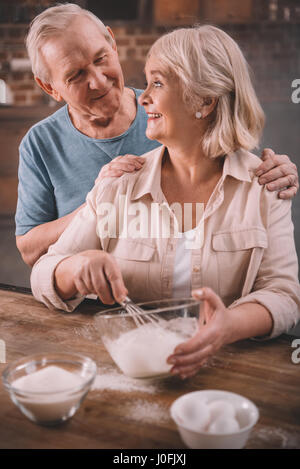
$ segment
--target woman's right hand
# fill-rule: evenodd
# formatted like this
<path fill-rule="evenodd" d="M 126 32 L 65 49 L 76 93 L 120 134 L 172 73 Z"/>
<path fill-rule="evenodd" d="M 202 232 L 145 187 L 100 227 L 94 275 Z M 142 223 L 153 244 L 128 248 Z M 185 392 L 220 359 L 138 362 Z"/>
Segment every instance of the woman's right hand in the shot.
<path fill-rule="evenodd" d="M 138 170 L 142 168 L 145 161 L 144 157 L 127 154 L 123 156 L 119 156 L 115 158 L 109 163 L 103 166 L 100 171 L 96 180 L 95 179 L 95 184 L 105 178 L 110 177 L 118 177 L 122 176 L 126 172 L 130 173 L 134 171 Z"/>
<path fill-rule="evenodd" d="M 57 265 L 54 276 L 55 278 L 55 285 L 57 292 L 62 299 L 70 299 L 78 293 L 82 295 L 96 294 L 104 304 L 111 304 L 122 301 L 126 296 L 128 292 L 124 284 L 121 272 L 113 256 L 106 252 L 98 250 L 87 250 L 74 255 L 63 260 Z"/>

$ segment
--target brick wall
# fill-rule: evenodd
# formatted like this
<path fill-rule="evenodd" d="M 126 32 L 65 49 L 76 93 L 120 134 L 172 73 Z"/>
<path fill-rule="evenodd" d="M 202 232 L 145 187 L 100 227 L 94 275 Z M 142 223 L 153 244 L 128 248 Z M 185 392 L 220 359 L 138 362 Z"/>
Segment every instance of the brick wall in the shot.
<path fill-rule="evenodd" d="M 254 81 L 256 90 L 262 102 L 284 102 L 291 101 L 291 84 L 294 79 L 300 77 L 300 23 L 271 23 L 267 22 L 258 24 L 256 23 L 244 25 L 222 25 L 220 26 L 237 41 L 242 49 L 249 63 L 254 74 Z"/>
<path fill-rule="evenodd" d="M 21 25 L 8 24 L 6 25 L 0 25 L 0 61 L 1 65 L 0 72 L 0 79 L 3 79 L 7 84 L 11 92 L 13 105 L 31 105 L 40 102 L 41 98 L 41 94 L 34 82 L 32 74 L 29 67 L 25 70 L 15 70 L 12 66 L 13 60 L 27 58 L 27 53 L 24 44 L 24 40 L 27 30 L 27 26 Z"/>
<path fill-rule="evenodd" d="M 230 12 L 230 8 L 234 8 L 236 13 L 236 2 L 227 0 L 228 11 L 223 8 L 224 12 L 225 23 L 220 22 L 221 17 L 220 10 L 217 18 L 213 17 L 213 8 L 204 8 L 206 0 L 199 0 L 199 5 L 203 5 L 201 17 L 194 19 L 199 22 L 203 21 L 216 23 L 235 38 L 242 48 L 255 74 L 256 89 L 262 102 L 290 100 L 292 80 L 300 77 L 300 0 L 252 0 L 251 20 L 238 23 L 234 20 L 234 14 Z M 35 83 L 30 68 L 17 60 L 27 58 L 24 40 L 28 28 L 27 24 L 15 22 L 5 23 L 0 23 L 0 79 L 4 80 L 10 88 L 12 103 L 18 106 L 42 104 L 49 103 L 50 98 L 41 91 Z M 125 81 L 129 86 L 144 87 L 143 69 L 146 55 L 151 45 L 155 39 L 172 27 L 168 26 L 146 25 L 141 26 L 112 24 L 125 77 Z M 32 16 L 43 8 L 55 3 L 51 1 L 37 2 L 33 0 L 13 0 L 9 2 L 13 6 L 20 4 L 27 7 L 27 15 Z M 13 15 L 7 17 L 12 21 L 17 17 Z M 5 7 L 9 10 L 8 1 Z M 221 0 L 213 0 L 217 4 Z M 39 4 L 38 10 L 34 5 Z M 20 20 L 23 14 L 19 13 Z"/>

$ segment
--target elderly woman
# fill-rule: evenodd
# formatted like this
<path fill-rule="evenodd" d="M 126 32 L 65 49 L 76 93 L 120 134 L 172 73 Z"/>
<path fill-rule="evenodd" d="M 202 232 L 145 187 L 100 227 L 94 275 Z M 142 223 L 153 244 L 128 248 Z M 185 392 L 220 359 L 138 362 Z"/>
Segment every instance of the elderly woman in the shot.
<path fill-rule="evenodd" d="M 253 173 L 261 161 L 249 151 L 257 145 L 263 127 L 264 117 L 250 80 L 247 64 L 237 44 L 224 32 L 212 26 L 202 26 L 194 28 L 177 30 L 162 37 L 151 47 L 146 64 L 147 88 L 139 98 L 148 115 L 147 137 L 161 142 L 162 146 L 148 153 L 143 167 L 138 173 L 126 174 L 119 178 L 108 178 L 98 183 L 87 197 L 87 206 L 81 210 L 60 238 L 35 265 L 32 272 L 32 289 L 36 298 L 49 305 L 71 312 L 90 293 L 97 294 L 104 303 L 119 301 L 127 294 L 135 300 L 146 300 L 190 295 L 203 300 L 204 325 L 192 339 L 178 346 L 168 361 L 173 364 L 172 372 L 185 377 L 195 374 L 206 359 L 223 345 L 249 337 L 272 338 L 294 326 L 299 319 L 300 291 L 297 274 L 298 266 L 294 243 L 290 201 L 279 199 L 259 184 Z"/>

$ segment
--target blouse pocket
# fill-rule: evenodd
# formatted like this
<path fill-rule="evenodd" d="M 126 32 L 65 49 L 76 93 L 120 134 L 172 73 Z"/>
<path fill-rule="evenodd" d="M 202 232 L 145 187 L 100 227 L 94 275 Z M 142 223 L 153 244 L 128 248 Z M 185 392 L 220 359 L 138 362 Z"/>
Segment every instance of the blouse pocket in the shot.
<path fill-rule="evenodd" d="M 125 285 L 129 292 L 129 296 L 131 296 L 133 300 L 137 298 L 141 298 L 143 296 L 143 292 L 147 291 L 149 287 L 149 280 L 150 264 L 154 257 L 156 251 L 156 247 L 149 243 L 139 240 L 117 239 L 111 239 L 108 248 L 108 252 L 114 256 L 121 271 Z"/>
<path fill-rule="evenodd" d="M 225 232 L 215 232 L 212 237 L 212 248 L 216 255 L 218 272 L 218 277 L 219 293 L 223 300 L 227 303 L 226 298 L 233 301 L 241 296 L 244 288 L 247 277 L 252 277 L 254 281 L 262 259 L 264 249 L 268 246 L 267 234 L 265 229 L 258 227 L 248 227 L 250 228 Z"/>

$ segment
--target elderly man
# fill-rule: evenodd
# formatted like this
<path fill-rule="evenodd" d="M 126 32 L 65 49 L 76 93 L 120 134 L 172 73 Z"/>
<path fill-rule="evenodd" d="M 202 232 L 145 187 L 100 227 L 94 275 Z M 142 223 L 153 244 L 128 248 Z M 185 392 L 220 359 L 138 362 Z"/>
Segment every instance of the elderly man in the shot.
<path fill-rule="evenodd" d="M 27 39 L 27 46 L 35 79 L 39 86 L 58 102 L 64 101 L 66 105 L 30 129 L 20 144 L 19 188 L 16 218 L 16 231 L 17 245 L 25 262 L 32 266 L 41 255 L 56 241 L 84 203 L 87 194 L 93 186 L 96 177 L 115 176 L 120 176 L 125 171 L 133 171 L 142 168 L 143 159 L 138 156 L 151 150 L 160 144 L 146 138 L 147 115 L 136 100 L 142 91 L 125 87 L 113 33 L 96 16 L 74 4 L 67 4 L 47 9 L 33 20 Z M 298 178 L 296 166 L 285 155 L 274 155 L 273 150 L 263 150 L 264 161 L 258 169 L 261 184 L 273 181 L 273 187 L 267 187 L 271 190 L 286 189 L 278 194 L 284 198 L 293 197 L 298 190 Z"/>

